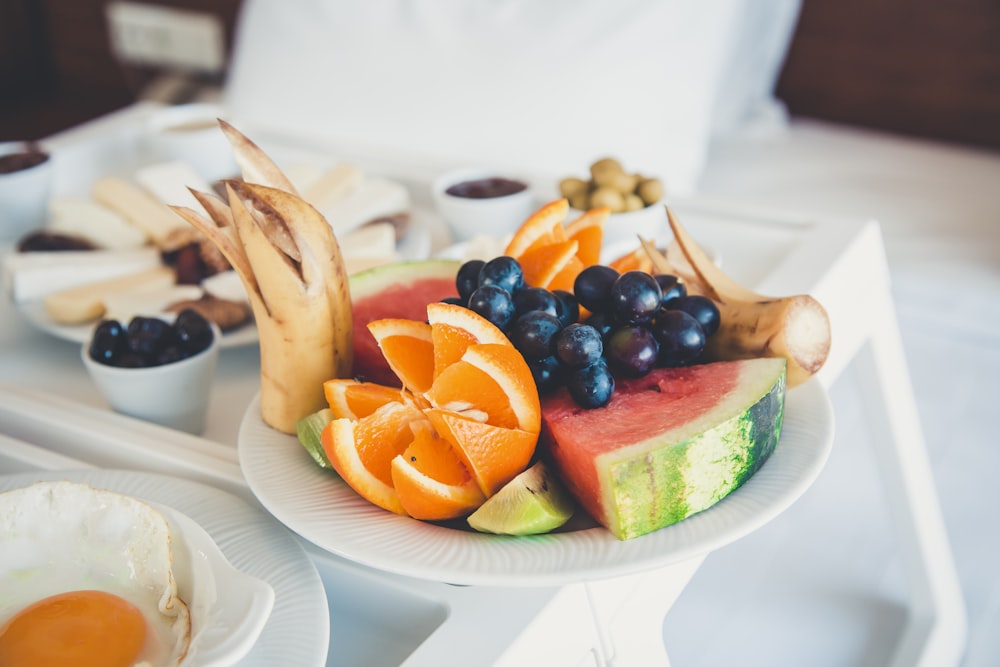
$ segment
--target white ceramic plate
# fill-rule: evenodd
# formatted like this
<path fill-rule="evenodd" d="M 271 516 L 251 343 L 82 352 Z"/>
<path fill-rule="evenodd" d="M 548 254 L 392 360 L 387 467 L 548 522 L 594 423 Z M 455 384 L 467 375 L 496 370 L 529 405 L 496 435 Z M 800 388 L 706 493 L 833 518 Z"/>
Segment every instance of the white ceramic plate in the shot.
<path fill-rule="evenodd" d="M 239 432 L 239 460 L 246 479 L 255 496 L 279 521 L 323 549 L 371 567 L 408 576 L 456 584 L 520 586 L 551 585 L 623 575 L 675 563 L 717 549 L 759 528 L 791 505 L 814 481 L 828 458 L 833 438 L 833 414 L 826 392 L 815 379 L 787 393 L 783 433 L 774 453 L 758 472 L 739 489 L 713 507 L 683 521 L 640 538 L 622 542 L 601 527 L 530 537 L 506 537 L 482 534 L 419 521 L 387 512 L 362 499 L 333 473 L 316 466 L 294 437 L 271 430 L 260 418 L 259 397 L 248 407 Z"/>
<path fill-rule="evenodd" d="M 16 304 L 16 308 L 27 321 L 37 328 L 51 335 L 61 339 L 82 344 L 87 341 L 96 322 L 77 325 L 65 325 L 54 322 L 47 316 L 42 301 L 33 301 Z M 400 241 L 397 249 L 403 259 L 410 260 L 427 258 L 430 254 L 431 244 L 430 234 L 420 215 L 414 215 L 412 228 L 405 238 Z M 222 335 L 221 346 L 224 350 L 258 343 L 259 338 L 256 327 L 251 323 L 227 332 Z"/>
<path fill-rule="evenodd" d="M 240 571 L 268 582 L 274 590 L 275 598 L 273 609 L 256 643 L 240 665 L 248 667 L 279 665 L 321 665 L 325 663 L 329 640 L 329 609 L 322 582 L 315 567 L 303 549 L 287 531 L 264 514 L 233 495 L 195 482 L 149 473 L 107 470 L 81 470 L 77 471 L 49 471 L 0 476 L 0 492 L 22 487 L 40 480 L 69 480 L 115 491 L 169 507 L 191 518 L 209 534 L 230 563 Z"/>

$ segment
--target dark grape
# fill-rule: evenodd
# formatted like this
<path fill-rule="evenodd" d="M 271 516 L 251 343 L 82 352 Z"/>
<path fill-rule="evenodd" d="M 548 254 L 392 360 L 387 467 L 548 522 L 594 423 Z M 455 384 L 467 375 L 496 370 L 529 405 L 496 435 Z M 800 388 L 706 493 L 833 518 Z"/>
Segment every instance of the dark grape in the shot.
<path fill-rule="evenodd" d="M 170 325 L 164 321 L 153 317 L 136 316 L 129 323 L 126 334 L 126 342 L 129 350 L 147 358 L 153 356 L 173 341 L 174 333 Z"/>
<path fill-rule="evenodd" d="M 660 306 L 662 294 L 659 286 L 652 276 L 642 271 L 628 271 L 620 275 L 611 288 L 611 309 L 617 319 L 623 323 L 638 323 L 650 320 Z"/>
<path fill-rule="evenodd" d="M 468 308 L 488 320 L 500 329 L 505 331 L 513 319 L 515 311 L 513 301 L 509 292 L 496 284 L 487 284 L 479 287 L 471 295 L 468 304 Z"/>
<path fill-rule="evenodd" d="M 504 289 L 512 295 L 524 286 L 524 277 L 522 269 L 516 259 L 504 255 L 492 259 L 486 262 L 479 273 L 478 282 L 480 287 L 487 285 L 496 285 Z"/>
<path fill-rule="evenodd" d="M 94 360 L 107 365 L 114 365 L 117 357 L 126 347 L 126 330 L 118 320 L 104 320 L 95 329 L 89 348 L 89 355 Z"/>
<path fill-rule="evenodd" d="M 564 328 L 555 338 L 555 354 L 564 364 L 571 368 L 580 368 L 591 365 L 602 357 L 603 351 L 603 343 L 600 333 L 592 326 L 580 323 L 574 323 Z"/>
<path fill-rule="evenodd" d="M 618 271 L 609 266 L 597 264 L 584 268 L 575 279 L 573 290 L 574 294 L 582 306 L 593 312 L 601 312 L 609 309 L 611 297 L 611 288 L 620 275 Z"/>
<path fill-rule="evenodd" d="M 163 365 L 179 361 L 191 355 L 187 355 L 176 345 L 170 345 L 157 354 L 155 358 L 155 365 Z"/>
<path fill-rule="evenodd" d="M 709 298 L 699 295 L 689 295 L 680 297 L 665 303 L 665 308 L 686 312 L 697 320 L 701 326 L 706 336 L 710 337 L 718 330 L 721 318 L 719 310 L 715 303 Z"/>
<path fill-rule="evenodd" d="M 473 259 L 462 264 L 457 273 L 456 280 L 456 287 L 458 294 L 464 305 L 468 300 L 471 295 L 479 285 L 479 275 L 486 261 L 479 259 Z"/>
<path fill-rule="evenodd" d="M 651 330 L 660 345 L 659 363 L 668 366 L 676 366 L 688 364 L 696 360 L 703 350 L 706 344 L 706 338 L 703 330 L 697 320 L 689 314 L 679 310 L 661 310 L 651 325 Z"/>
<path fill-rule="evenodd" d="M 540 394 L 545 394 L 550 393 L 561 385 L 564 379 L 565 369 L 559 360 L 554 356 L 549 356 L 544 358 L 535 360 L 531 360 L 527 362 L 530 370 L 535 381 L 537 389 Z"/>
<path fill-rule="evenodd" d="M 214 335 L 210 324 L 207 319 L 193 309 L 184 309 L 177 315 L 173 327 L 180 352 L 185 356 L 191 356 L 207 348 L 211 343 Z"/>
<path fill-rule="evenodd" d="M 646 374 L 656 366 L 659 353 L 659 343 L 650 330 L 641 325 L 624 325 L 613 331 L 607 339 L 605 346 L 605 355 L 609 364 L 614 370 L 633 377 L 640 377 Z"/>
<path fill-rule="evenodd" d="M 617 324 L 613 315 L 608 311 L 599 311 L 591 314 L 585 321 L 585 323 L 596 328 L 601 335 L 605 340 Z"/>
<path fill-rule="evenodd" d="M 685 284 L 676 276 L 668 274 L 658 274 L 653 277 L 661 288 L 661 304 L 665 304 L 670 300 L 687 295 L 687 290 Z"/>
<path fill-rule="evenodd" d="M 604 359 L 602 358 L 588 366 L 570 371 L 566 379 L 566 385 L 570 394 L 576 403 L 582 407 L 589 409 L 605 406 L 610 400 L 614 391 L 615 381 Z"/>
<path fill-rule="evenodd" d="M 556 315 L 565 326 L 578 322 L 580 315 L 579 303 L 575 296 L 569 291 L 556 289 L 552 291 L 559 301 L 559 309 Z"/>
<path fill-rule="evenodd" d="M 539 359 L 551 356 L 554 352 L 554 340 L 563 327 L 560 321 L 553 315 L 543 311 L 531 311 L 517 318 L 511 327 L 510 334 L 510 340 L 526 359 Z"/>
<path fill-rule="evenodd" d="M 559 300 L 553 293 L 546 289 L 532 286 L 526 286 L 516 292 L 513 296 L 516 314 L 521 315 L 533 311 L 543 311 L 557 317 L 559 310 Z"/>

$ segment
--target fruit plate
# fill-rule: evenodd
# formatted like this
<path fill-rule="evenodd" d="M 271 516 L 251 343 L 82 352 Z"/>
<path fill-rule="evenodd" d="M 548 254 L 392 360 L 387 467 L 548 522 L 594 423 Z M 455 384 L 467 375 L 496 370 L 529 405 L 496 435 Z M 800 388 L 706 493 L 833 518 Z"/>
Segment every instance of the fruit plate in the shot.
<path fill-rule="evenodd" d="M 515 586 L 548 586 L 626 575 L 677 563 L 722 547 L 759 528 L 788 508 L 814 482 L 829 456 L 834 430 L 832 409 L 825 389 L 814 379 L 788 392 L 782 436 L 772 456 L 750 480 L 715 506 L 678 523 L 642 537 L 622 542 L 600 526 L 530 537 L 495 536 L 419 521 L 391 513 L 366 502 L 333 473 L 317 467 L 295 437 L 272 430 L 260 418 L 259 396 L 250 404 L 241 424 L 238 440 L 239 461 L 248 485 L 263 506 L 289 528 L 328 552 L 377 569 L 417 578 L 462 585 Z"/>

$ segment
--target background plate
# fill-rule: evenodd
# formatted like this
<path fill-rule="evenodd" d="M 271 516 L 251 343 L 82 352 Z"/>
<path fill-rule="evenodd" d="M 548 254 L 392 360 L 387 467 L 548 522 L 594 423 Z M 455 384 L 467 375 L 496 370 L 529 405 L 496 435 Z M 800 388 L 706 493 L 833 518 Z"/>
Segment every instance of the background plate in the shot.
<path fill-rule="evenodd" d="M 385 511 L 362 499 L 335 474 L 316 465 L 294 437 L 270 429 L 260 418 L 259 396 L 252 403 L 244 416 L 239 435 L 239 459 L 246 480 L 256 497 L 279 521 L 324 550 L 377 569 L 429 580 L 465 585 L 544 586 L 623 575 L 675 563 L 726 545 L 768 522 L 794 502 L 814 481 L 828 458 L 833 438 L 833 413 L 825 390 L 815 379 L 787 393 L 783 433 L 774 454 L 750 480 L 715 506 L 674 525 L 633 540 L 621 541 L 601 527 L 529 537 L 509 537 L 481 534 L 414 520 Z"/>
<path fill-rule="evenodd" d="M 245 667 L 269 667 L 273 665 L 324 665 L 326 658 L 330 631 L 328 605 L 321 580 L 314 565 L 294 537 L 264 514 L 231 494 L 194 482 L 161 475 L 128 471 L 102 470 L 35 472 L 0 476 L 0 492 L 22 487 L 41 480 L 66 480 L 86 483 L 168 506 L 190 517 L 207 531 L 233 566 L 246 573 L 267 581 L 275 591 L 275 603 L 272 613 L 251 652 L 240 664 Z"/>

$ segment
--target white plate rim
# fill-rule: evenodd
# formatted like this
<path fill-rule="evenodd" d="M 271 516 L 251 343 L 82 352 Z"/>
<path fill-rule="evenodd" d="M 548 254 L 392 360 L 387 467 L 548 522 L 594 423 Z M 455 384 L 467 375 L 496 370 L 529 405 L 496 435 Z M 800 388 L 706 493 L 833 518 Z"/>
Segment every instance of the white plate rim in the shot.
<path fill-rule="evenodd" d="M 63 480 L 85 483 L 163 505 L 183 514 L 199 524 L 209 534 L 232 565 L 245 573 L 268 582 L 274 590 L 275 598 L 273 609 L 256 643 L 240 665 L 264 667 L 275 664 L 324 665 L 327 657 L 330 629 L 329 609 L 322 581 L 314 564 L 294 536 L 264 513 L 229 493 L 197 482 L 154 473 L 103 469 L 97 470 L 40 471 L 0 475 L 0 493 L 42 481 Z"/>
<path fill-rule="evenodd" d="M 294 437 L 270 429 L 260 418 L 259 395 L 249 406 L 240 427 L 238 439 L 239 461 L 248 485 L 263 506 L 290 529 L 326 551 L 376 569 L 412 577 L 460 585 L 513 586 L 551 586 L 631 574 L 673 564 L 715 550 L 756 530 L 784 511 L 806 491 L 823 469 L 833 444 L 833 411 L 825 388 L 815 379 L 787 392 L 782 437 L 774 453 L 750 480 L 716 505 L 681 522 L 634 540 L 620 541 L 603 528 L 530 537 L 512 538 L 461 531 L 392 514 L 363 500 L 331 471 L 318 468 Z"/>

